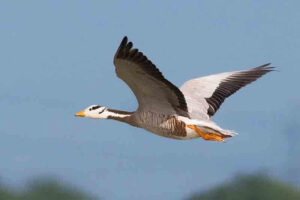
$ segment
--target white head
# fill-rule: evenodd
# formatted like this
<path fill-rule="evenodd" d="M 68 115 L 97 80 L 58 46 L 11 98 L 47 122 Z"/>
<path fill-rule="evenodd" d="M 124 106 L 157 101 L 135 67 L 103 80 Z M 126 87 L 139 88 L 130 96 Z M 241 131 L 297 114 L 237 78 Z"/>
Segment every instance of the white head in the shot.
<path fill-rule="evenodd" d="M 107 119 L 110 113 L 107 109 L 106 107 L 98 105 L 92 105 L 90 106 L 84 110 L 75 114 L 75 116 L 91 118 L 102 119 Z"/>

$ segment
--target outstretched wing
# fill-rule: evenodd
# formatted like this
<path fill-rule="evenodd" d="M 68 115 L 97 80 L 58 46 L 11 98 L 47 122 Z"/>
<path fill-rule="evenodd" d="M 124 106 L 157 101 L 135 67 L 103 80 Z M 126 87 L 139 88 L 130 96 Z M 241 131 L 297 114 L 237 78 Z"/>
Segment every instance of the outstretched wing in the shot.
<path fill-rule="evenodd" d="M 208 119 L 215 114 L 225 99 L 234 93 L 241 88 L 252 82 L 256 80 L 268 72 L 273 71 L 274 67 L 269 67 L 270 63 L 248 70 L 222 73 L 193 79 L 186 82 L 184 84 L 180 89 L 184 95 L 188 106 L 189 113 L 191 118 L 204 119 Z"/>
<path fill-rule="evenodd" d="M 151 61 L 147 59 L 145 55 L 137 49 L 132 49 L 133 43 L 128 41 L 127 37 L 124 37 L 115 55 L 114 59 L 114 63 L 116 71 L 117 76 L 125 82 L 131 89 L 135 95 L 138 101 L 139 106 L 137 111 L 148 111 L 170 115 L 178 114 L 179 115 L 188 117 L 187 105 L 184 97 L 182 93 L 179 89 L 166 79 L 164 78 L 162 74 Z"/>

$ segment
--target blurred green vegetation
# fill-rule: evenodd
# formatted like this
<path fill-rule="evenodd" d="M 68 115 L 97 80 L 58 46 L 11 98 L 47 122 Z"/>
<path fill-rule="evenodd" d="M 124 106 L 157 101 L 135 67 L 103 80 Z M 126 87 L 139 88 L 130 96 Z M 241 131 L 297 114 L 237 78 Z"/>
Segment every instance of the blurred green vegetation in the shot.
<path fill-rule="evenodd" d="M 258 174 L 236 176 L 233 180 L 226 182 L 207 191 L 197 193 L 186 199 L 188 200 L 300 200 L 300 190 L 295 188 L 289 184 L 283 183 L 266 175 L 258 173 Z M 43 178 L 41 179 L 36 179 L 30 182 L 24 189 L 20 190 L 12 189 L 0 183 L 0 200 L 99 200 L 99 198 L 90 195 L 84 192 L 79 189 L 52 179 Z"/>
<path fill-rule="evenodd" d="M 7 187 L 0 183 L 0 200 L 99 200 L 99 198 L 95 198 L 80 190 L 65 184 L 60 183 L 57 181 L 49 179 L 39 179 L 37 180 L 33 180 L 25 189 L 21 190 L 17 190 L 11 189 Z"/>
<path fill-rule="evenodd" d="M 235 177 L 232 181 L 226 182 L 218 186 L 207 191 L 201 192 L 193 195 L 187 200 L 300 200 L 300 190 L 295 188 L 288 184 L 283 183 L 268 176 L 263 174 L 257 173 L 259 174 L 245 175 L 240 175 Z"/>

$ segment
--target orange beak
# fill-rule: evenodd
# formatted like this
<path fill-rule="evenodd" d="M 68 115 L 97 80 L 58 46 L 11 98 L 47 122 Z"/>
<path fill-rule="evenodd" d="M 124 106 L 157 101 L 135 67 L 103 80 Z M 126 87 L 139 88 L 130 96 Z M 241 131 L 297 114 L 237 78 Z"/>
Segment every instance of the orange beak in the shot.
<path fill-rule="evenodd" d="M 75 116 L 80 117 L 85 117 L 85 110 L 83 110 L 75 114 Z"/>

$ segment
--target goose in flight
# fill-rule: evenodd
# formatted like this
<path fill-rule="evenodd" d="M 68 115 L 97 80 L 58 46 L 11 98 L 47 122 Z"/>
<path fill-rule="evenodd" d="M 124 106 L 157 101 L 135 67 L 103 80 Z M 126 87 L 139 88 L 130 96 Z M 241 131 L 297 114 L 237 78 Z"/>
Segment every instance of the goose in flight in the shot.
<path fill-rule="evenodd" d="M 75 116 L 100 119 L 113 119 L 118 121 L 127 123 L 133 126 L 145 129 L 153 133 L 166 137 L 176 139 L 189 139 L 201 137 L 205 140 L 224 142 L 224 138 L 233 137 L 236 133 L 229 130 L 223 129 L 210 119 L 217 111 L 225 99 L 241 88 L 259 78 L 268 72 L 273 71 L 274 67 L 269 67 L 270 63 L 254 68 L 247 70 L 221 73 L 198 78 L 190 80 L 184 83 L 180 89 L 178 88 L 165 78 L 156 66 L 141 52 L 137 49 L 133 48 L 133 43 L 128 41 L 126 35 L 121 42 L 119 47 L 114 57 L 114 63 L 117 76 L 125 82 L 131 89 L 138 101 L 138 109 L 134 112 L 130 112 L 110 109 L 100 105 L 92 105 L 82 111 L 75 114 Z"/>

